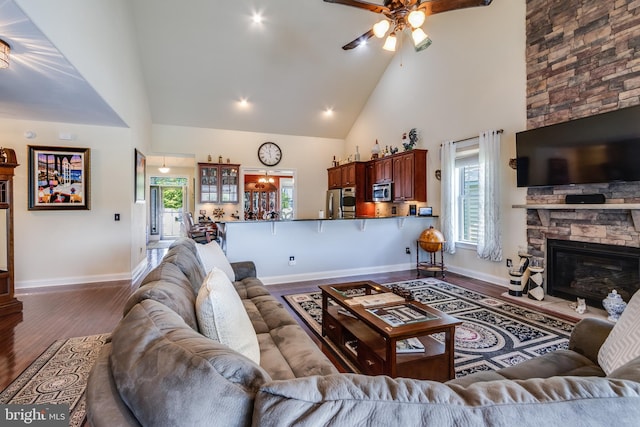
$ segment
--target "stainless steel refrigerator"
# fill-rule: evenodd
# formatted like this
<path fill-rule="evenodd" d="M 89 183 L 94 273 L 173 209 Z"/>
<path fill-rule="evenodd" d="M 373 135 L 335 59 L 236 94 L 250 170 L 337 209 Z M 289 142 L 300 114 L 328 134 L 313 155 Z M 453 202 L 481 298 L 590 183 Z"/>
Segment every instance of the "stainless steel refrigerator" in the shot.
<path fill-rule="evenodd" d="M 325 218 L 330 219 L 335 219 L 342 218 L 342 189 L 331 189 L 327 191 L 326 197 L 326 201 Z"/>

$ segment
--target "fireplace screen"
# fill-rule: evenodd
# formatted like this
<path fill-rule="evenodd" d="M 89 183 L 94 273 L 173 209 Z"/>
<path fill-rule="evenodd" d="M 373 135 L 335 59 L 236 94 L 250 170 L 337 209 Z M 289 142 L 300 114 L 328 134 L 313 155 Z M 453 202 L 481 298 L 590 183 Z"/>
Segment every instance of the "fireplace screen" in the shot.
<path fill-rule="evenodd" d="M 578 297 L 585 298 L 592 306 L 601 307 L 602 301 L 612 289 L 616 289 L 627 302 L 635 291 L 640 289 L 640 249 L 621 246 L 596 244 L 592 243 L 547 239 L 547 293 L 551 295 L 574 300 Z"/>

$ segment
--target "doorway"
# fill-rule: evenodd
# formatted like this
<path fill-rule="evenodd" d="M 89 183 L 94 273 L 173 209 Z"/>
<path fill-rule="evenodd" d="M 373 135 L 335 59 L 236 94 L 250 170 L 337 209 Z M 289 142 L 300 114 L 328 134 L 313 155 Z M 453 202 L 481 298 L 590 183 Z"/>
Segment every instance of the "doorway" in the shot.
<path fill-rule="evenodd" d="M 188 208 L 187 186 L 188 182 L 187 178 L 173 177 L 150 177 L 150 236 L 152 236 L 152 240 L 173 240 L 186 235 L 183 217 Z"/>
<path fill-rule="evenodd" d="M 294 171 L 288 170 L 269 170 L 247 169 L 244 172 L 244 195 L 243 200 L 244 220 L 253 220 L 292 219 L 295 217 L 295 175 Z"/>

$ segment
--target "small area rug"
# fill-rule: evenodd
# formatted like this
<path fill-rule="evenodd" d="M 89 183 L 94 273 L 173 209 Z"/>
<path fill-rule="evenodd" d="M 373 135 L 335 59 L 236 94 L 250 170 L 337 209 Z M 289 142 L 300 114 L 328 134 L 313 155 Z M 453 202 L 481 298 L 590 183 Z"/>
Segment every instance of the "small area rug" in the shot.
<path fill-rule="evenodd" d="M 4 390 L 0 394 L 0 404 L 68 404 L 70 409 L 69 425 L 73 427 L 82 425 L 86 417 L 86 410 L 85 391 L 89 373 L 102 347 L 111 334 L 101 334 L 56 341 L 48 348 Z"/>
<path fill-rule="evenodd" d="M 389 288 L 411 292 L 415 299 L 436 309 L 452 315 L 462 321 L 462 325 L 456 327 L 455 348 L 455 371 L 458 378 L 475 372 L 495 370 L 514 365 L 523 361 L 555 350 L 568 348 L 568 342 L 574 323 L 548 315 L 531 308 L 517 305 L 432 278 L 384 284 Z M 345 365 L 354 371 L 359 372 L 337 348 L 321 334 L 322 311 L 321 291 L 316 292 L 286 295 L 285 299 L 305 323 L 338 355 Z M 443 340 L 443 336 L 434 335 L 434 338 Z"/>

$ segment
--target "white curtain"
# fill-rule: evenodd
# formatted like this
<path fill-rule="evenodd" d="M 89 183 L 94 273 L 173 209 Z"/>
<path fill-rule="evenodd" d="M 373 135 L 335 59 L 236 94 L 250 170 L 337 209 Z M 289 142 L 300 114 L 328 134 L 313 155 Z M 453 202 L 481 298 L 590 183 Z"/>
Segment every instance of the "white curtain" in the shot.
<path fill-rule="evenodd" d="M 481 133 L 479 139 L 479 180 L 480 216 L 479 220 L 480 226 L 478 236 L 477 253 L 480 258 L 498 262 L 502 260 L 500 197 L 500 132 L 491 130 Z"/>
<path fill-rule="evenodd" d="M 444 250 L 450 254 L 454 254 L 456 250 L 455 242 L 456 240 L 456 216 L 455 170 L 456 149 L 453 141 L 449 141 L 442 144 L 441 151 L 441 231 L 445 239 Z"/>

